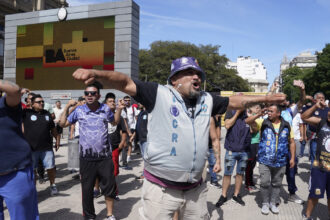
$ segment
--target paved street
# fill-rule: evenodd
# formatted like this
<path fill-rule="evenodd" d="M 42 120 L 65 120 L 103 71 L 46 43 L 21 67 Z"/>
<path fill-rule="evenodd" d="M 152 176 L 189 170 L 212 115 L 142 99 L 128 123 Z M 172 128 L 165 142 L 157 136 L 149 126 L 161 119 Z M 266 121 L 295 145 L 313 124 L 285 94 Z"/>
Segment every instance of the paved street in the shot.
<path fill-rule="evenodd" d="M 49 182 L 41 184 L 37 182 L 37 186 L 39 205 L 40 219 L 45 220 L 71 220 L 82 219 L 81 192 L 79 180 L 72 178 L 77 174 L 71 174 L 67 168 L 67 141 L 62 139 L 63 145 L 56 154 L 57 177 L 56 181 L 59 191 L 59 196 L 50 197 Z M 244 189 L 241 190 L 241 194 L 247 205 L 243 207 L 230 200 L 222 207 L 217 209 L 214 205 L 220 195 L 222 190 L 209 186 L 208 197 L 208 208 L 212 219 L 226 219 L 224 220 L 238 219 L 242 220 L 247 219 L 252 219 L 256 220 L 263 219 L 279 219 L 284 220 L 301 219 L 301 214 L 305 206 L 286 201 L 288 200 L 286 179 L 284 180 L 281 195 L 280 215 L 275 215 L 271 213 L 267 216 L 263 216 L 260 212 L 261 204 L 260 194 L 258 192 L 250 194 Z M 130 219 L 128 220 L 138 219 L 138 209 L 141 207 L 140 202 L 140 190 L 143 182 L 134 178 L 142 173 L 143 162 L 139 154 L 134 153 L 132 157 L 133 161 L 129 164 L 134 168 L 131 170 L 126 170 L 120 169 L 120 173 L 118 179 L 120 202 L 115 202 L 114 213 L 117 219 Z M 298 175 L 296 179 L 298 188 L 297 194 L 302 198 L 306 199 L 308 195 L 309 166 L 308 158 L 306 157 L 299 161 Z M 314 219 L 319 219 L 324 220 L 328 219 L 326 199 L 321 199 L 313 215 Z M 106 215 L 105 203 L 103 197 L 100 197 L 95 200 L 95 206 L 97 219 L 104 219 Z M 233 183 L 227 196 L 231 197 L 233 190 Z M 257 181 L 258 175 L 258 168 L 255 168 L 255 178 Z M 6 219 L 10 219 L 6 209 L 5 215 Z"/>

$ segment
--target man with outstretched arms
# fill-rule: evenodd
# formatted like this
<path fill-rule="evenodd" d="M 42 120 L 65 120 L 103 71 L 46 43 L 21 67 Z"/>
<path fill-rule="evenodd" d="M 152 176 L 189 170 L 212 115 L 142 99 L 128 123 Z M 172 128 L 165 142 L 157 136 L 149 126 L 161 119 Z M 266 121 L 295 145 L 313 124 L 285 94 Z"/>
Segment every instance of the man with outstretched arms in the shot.
<path fill-rule="evenodd" d="M 60 119 L 60 127 L 66 127 L 79 121 L 79 140 L 80 162 L 80 171 L 82 191 L 82 196 L 83 214 L 85 219 L 94 219 L 96 218 L 93 200 L 94 197 L 93 192 L 95 180 L 99 179 L 102 193 L 105 197 L 107 212 L 107 220 L 115 220 L 113 213 L 113 206 L 117 188 L 116 185 L 114 173 L 114 167 L 112 159 L 111 144 L 110 140 L 108 137 L 108 122 L 112 123 L 113 125 L 117 125 L 120 119 L 121 111 L 123 107 L 123 103 L 119 104 L 115 115 L 106 104 L 97 102 L 101 96 L 100 93 L 101 84 L 96 82 L 87 85 L 84 92 L 86 104 L 78 106 L 68 115 L 69 108 L 76 105 L 76 101 L 71 99 L 65 107 Z"/>
<path fill-rule="evenodd" d="M 0 219 L 4 219 L 4 208 L 3 201 L 5 201 L 11 219 L 16 220 L 35 220 L 39 219 L 37 195 L 33 179 L 34 177 L 32 165 L 32 160 L 31 149 L 22 132 L 22 120 L 21 97 L 21 92 L 23 93 L 25 89 L 20 90 L 19 86 L 11 82 L 4 80 L 0 80 L 0 92 L 6 92 L 4 96 L 0 97 L 0 110 L 1 114 L 0 121 L 0 201 Z"/>
<path fill-rule="evenodd" d="M 309 184 L 309 194 L 307 206 L 305 216 L 304 214 L 303 219 L 312 219 L 311 214 L 319 199 L 324 197 L 325 190 L 327 194 L 329 216 L 330 214 L 330 151 L 330 110 L 326 106 L 324 100 L 318 100 L 317 103 L 303 113 L 301 117 L 304 121 L 310 125 L 314 126 L 316 128 L 317 146 L 315 150 L 315 158 L 313 162 Z M 315 111 L 319 110 L 323 110 L 328 109 L 327 118 L 322 118 L 314 116 Z"/>
<path fill-rule="evenodd" d="M 244 109 L 247 104 L 259 102 L 271 102 L 282 103 L 285 99 L 285 95 L 277 94 L 270 96 L 260 96 L 250 97 L 244 96 L 227 98 L 213 95 L 201 90 L 201 85 L 207 76 L 193 57 L 182 57 L 172 61 L 171 72 L 168 78 L 168 85 L 164 86 L 151 82 L 142 82 L 138 80 L 133 80 L 123 73 L 112 71 L 106 71 L 90 69 L 78 69 L 72 74 L 75 79 L 83 81 L 87 84 L 96 80 L 100 80 L 106 86 L 126 93 L 145 106 L 148 113 L 148 125 L 147 143 L 144 154 L 145 168 L 144 172 L 145 178 L 142 189 L 142 206 L 140 210 L 140 219 L 172 219 L 174 212 L 179 209 L 180 218 L 189 219 L 209 219 L 206 200 L 207 194 L 207 189 L 202 179 L 202 174 L 207 156 L 210 125 L 210 117 L 217 114 L 223 114 L 227 108 L 236 109 Z M 218 148 L 215 153 L 217 160 L 221 160 Z M 215 171 L 220 171 L 220 162 L 215 165 Z"/>

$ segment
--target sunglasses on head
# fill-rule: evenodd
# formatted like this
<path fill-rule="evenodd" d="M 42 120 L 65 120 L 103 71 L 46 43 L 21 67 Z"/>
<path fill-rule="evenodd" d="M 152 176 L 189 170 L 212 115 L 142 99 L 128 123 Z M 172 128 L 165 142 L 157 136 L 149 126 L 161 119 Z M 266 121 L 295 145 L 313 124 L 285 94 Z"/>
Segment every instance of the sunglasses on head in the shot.
<path fill-rule="evenodd" d="M 40 101 L 35 101 L 35 103 L 42 104 L 44 104 L 44 101 L 42 100 Z"/>
<path fill-rule="evenodd" d="M 94 96 L 98 93 L 95 91 L 84 91 L 84 95 L 87 96 L 92 95 L 90 96 Z"/>

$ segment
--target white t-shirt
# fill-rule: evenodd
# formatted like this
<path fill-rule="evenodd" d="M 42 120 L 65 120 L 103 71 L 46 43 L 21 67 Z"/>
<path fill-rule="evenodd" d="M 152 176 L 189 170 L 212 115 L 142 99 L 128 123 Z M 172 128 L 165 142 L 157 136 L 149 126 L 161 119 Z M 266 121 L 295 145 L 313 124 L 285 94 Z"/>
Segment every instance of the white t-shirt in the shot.
<path fill-rule="evenodd" d="M 121 117 L 125 119 L 127 119 L 127 115 L 125 111 L 123 109 L 121 112 Z"/>
<path fill-rule="evenodd" d="M 59 122 L 61 115 L 62 114 L 64 109 L 62 108 L 60 109 L 56 107 L 54 107 L 53 110 L 55 115 L 55 119 L 54 122 L 57 123 Z"/>
<path fill-rule="evenodd" d="M 128 127 L 131 129 L 135 129 L 136 125 L 136 118 L 138 115 L 140 111 L 137 109 L 131 106 L 127 108 L 125 109 L 127 109 L 127 113 Z"/>
<path fill-rule="evenodd" d="M 293 119 L 298 113 L 298 107 L 296 103 L 295 105 L 294 105 L 290 107 L 292 113 Z"/>
<path fill-rule="evenodd" d="M 300 138 L 300 134 L 299 125 L 302 124 L 303 124 L 303 122 L 301 118 L 301 114 L 299 113 L 297 113 L 295 117 L 293 119 L 292 123 L 292 127 L 294 134 L 294 138 L 295 140 L 299 140 Z"/>

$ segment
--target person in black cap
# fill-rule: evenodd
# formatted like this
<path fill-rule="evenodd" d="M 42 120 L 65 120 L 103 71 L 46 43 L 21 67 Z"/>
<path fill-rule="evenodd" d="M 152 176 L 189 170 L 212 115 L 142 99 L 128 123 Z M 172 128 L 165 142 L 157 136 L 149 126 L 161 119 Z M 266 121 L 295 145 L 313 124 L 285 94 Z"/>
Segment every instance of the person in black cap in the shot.
<path fill-rule="evenodd" d="M 136 101 L 144 105 L 148 114 L 148 126 L 147 142 L 144 154 L 145 167 L 144 172 L 145 179 L 142 189 L 142 206 L 139 212 L 142 219 L 172 219 L 174 212 L 179 211 L 179 219 L 209 219 L 206 199 L 207 195 L 207 188 L 202 178 L 202 174 L 207 156 L 210 121 L 211 116 L 222 114 L 228 109 L 244 109 L 248 104 L 260 102 L 281 103 L 285 100 L 285 94 L 278 94 L 267 96 L 241 96 L 223 97 L 210 94 L 201 90 L 201 86 L 206 77 L 205 73 L 199 65 L 196 59 L 192 57 L 182 57 L 172 61 L 171 72 L 168 78 L 168 84 L 164 86 L 153 82 L 144 82 L 137 80 L 133 80 L 121 72 L 90 69 L 78 69 L 73 73 L 73 77 L 88 84 L 96 80 L 101 81 L 105 86 L 122 91 L 133 97 Z M 220 145 L 214 147 L 216 162 L 213 170 L 218 173 L 221 169 L 220 164 Z"/>

